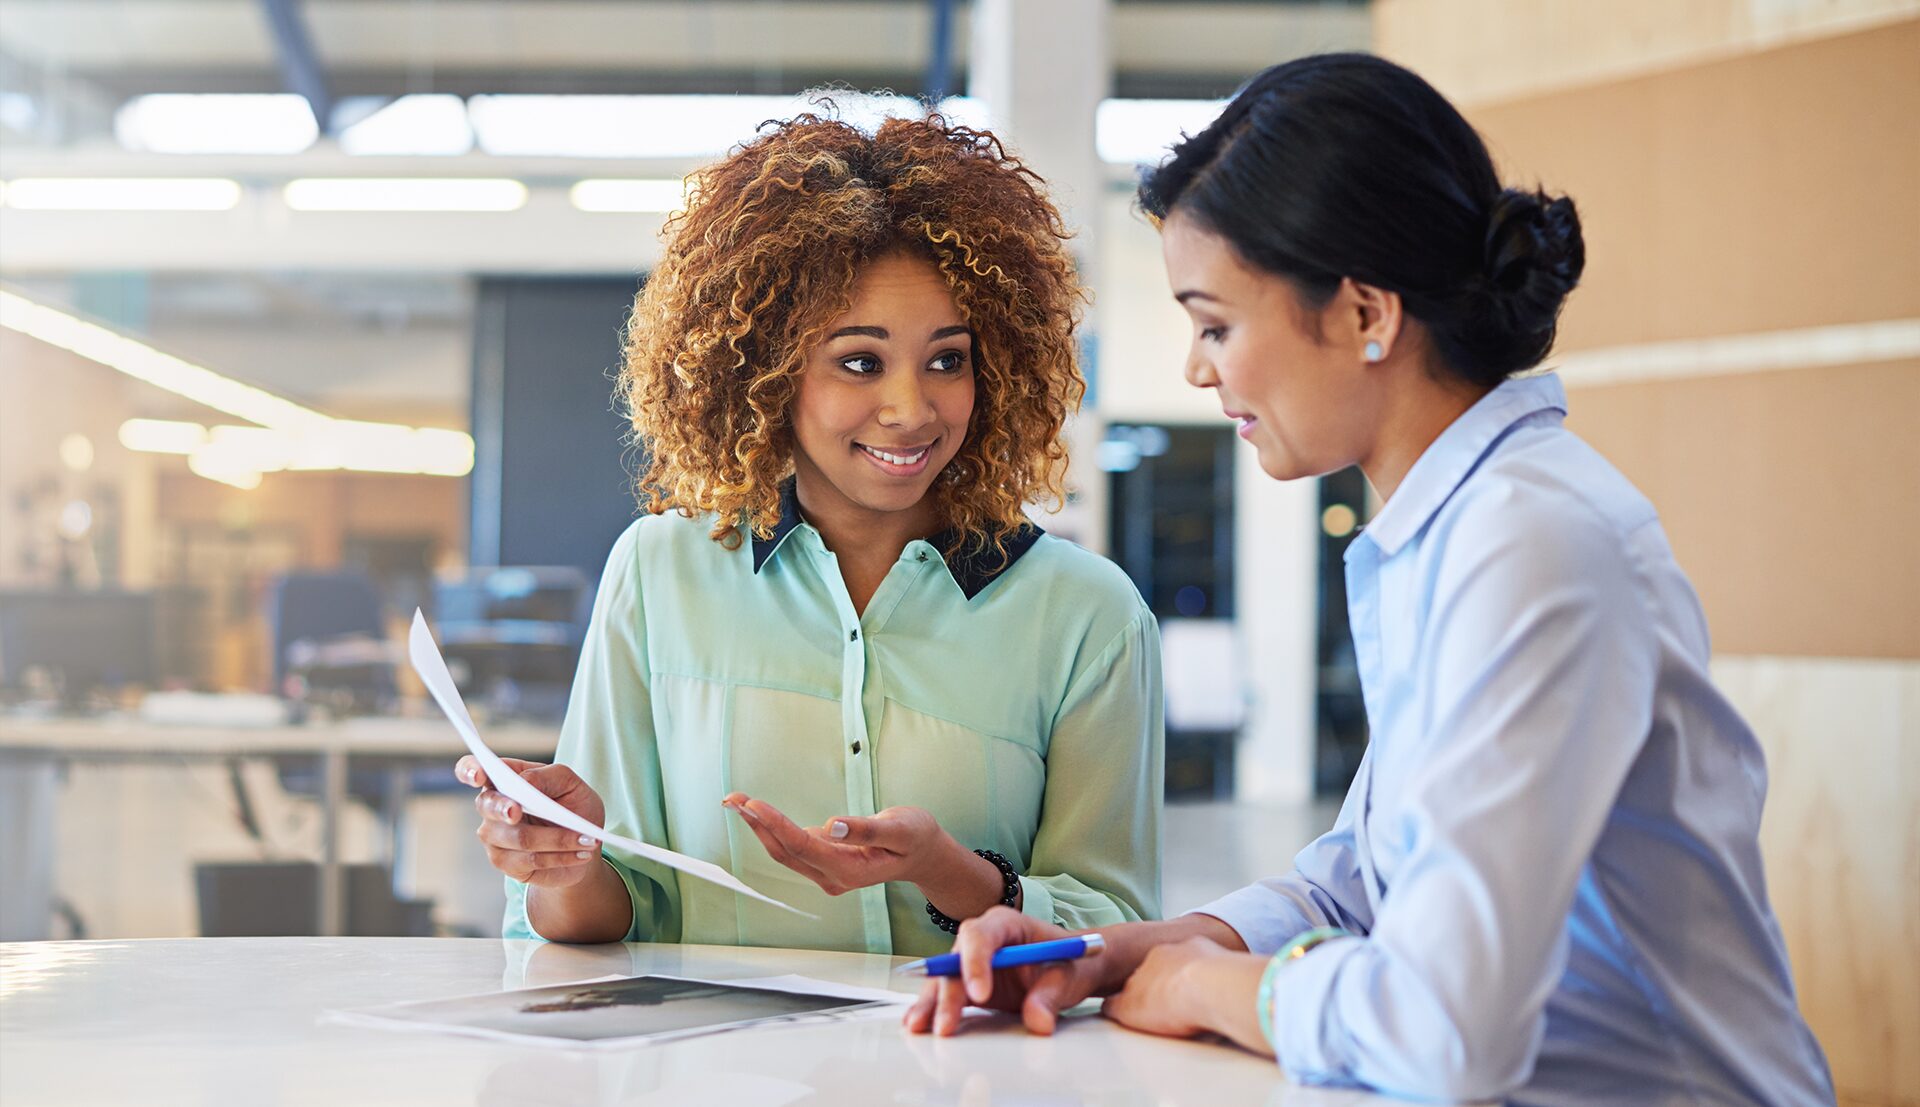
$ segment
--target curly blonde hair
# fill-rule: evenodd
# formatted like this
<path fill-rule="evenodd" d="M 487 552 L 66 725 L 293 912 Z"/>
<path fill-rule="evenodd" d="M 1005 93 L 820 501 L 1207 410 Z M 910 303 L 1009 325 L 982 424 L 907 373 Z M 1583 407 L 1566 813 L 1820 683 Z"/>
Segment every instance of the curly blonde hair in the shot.
<path fill-rule="evenodd" d="M 886 119 L 872 135 L 820 113 L 767 125 L 757 137 L 692 177 L 686 209 L 666 222 L 664 256 L 638 295 L 627 330 L 618 390 L 645 458 L 634 486 L 648 512 L 714 513 L 713 539 L 737 549 L 742 525 L 765 537 L 779 521 L 780 484 L 792 470 L 790 410 L 806 357 L 848 305 L 862 263 L 901 250 L 917 251 L 938 267 L 974 337 L 975 403 L 966 441 L 930 492 L 955 544 L 998 548 L 1023 521 L 1023 504 L 1063 498 L 1063 423 L 1085 394 L 1074 339 L 1085 296 L 1064 243 L 1069 234 L 1038 179 L 988 132 L 950 124 L 940 117 Z"/>

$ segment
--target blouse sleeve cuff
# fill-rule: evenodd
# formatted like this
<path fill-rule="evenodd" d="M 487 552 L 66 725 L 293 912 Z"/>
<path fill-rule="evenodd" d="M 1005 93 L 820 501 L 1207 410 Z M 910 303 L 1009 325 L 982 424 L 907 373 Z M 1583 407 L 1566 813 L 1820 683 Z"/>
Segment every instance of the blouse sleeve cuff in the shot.
<path fill-rule="evenodd" d="M 1055 901 L 1051 890 L 1043 881 L 1025 876 L 1021 876 L 1022 905 L 1021 910 L 1023 914 L 1052 925 L 1061 925 L 1061 921 L 1057 918 Z"/>

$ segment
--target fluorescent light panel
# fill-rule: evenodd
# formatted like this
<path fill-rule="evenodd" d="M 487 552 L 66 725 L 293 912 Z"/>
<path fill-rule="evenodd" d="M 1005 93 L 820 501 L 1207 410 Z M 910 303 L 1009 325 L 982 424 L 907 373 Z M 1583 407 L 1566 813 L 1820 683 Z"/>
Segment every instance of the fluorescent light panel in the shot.
<path fill-rule="evenodd" d="M 328 420 L 327 416 L 280 397 L 173 356 L 107 328 L 0 289 L 0 324 L 230 415 L 268 426 L 300 426 Z"/>
<path fill-rule="evenodd" d="M 237 181 L 217 178 L 26 178 L 9 182 L 4 194 L 6 205 L 23 210 L 100 211 L 225 211 L 236 207 L 243 192 Z"/>
<path fill-rule="evenodd" d="M 473 146 L 474 138 L 464 101 L 460 97 L 448 94 L 416 94 L 399 97 L 366 117 L 339 131 L 340 150 L 349 155 L 430 156 L 457 156 L 467 153 Z"/>
<path fill-rule="evenodd" d="M 479 95 L 468 101 L 468 113 L 479 147 L 489 154 L 537 157 L 615 158 L 703 158 L 716 156 L 753 137 L 762 123 L 826 109 L 798 96 L 653 95 Z M 925 109 L 911 97 L 856 94 L 833 94 L 834 115 L 869 132 L 888 116 L 918 117 Z M 986 116 L 982 103 L 957 96 L 942 102 L 941 111 L 954 122 L 983 127 Z"/>
<path fill-rule="evenodd" d="M 529 195 L 526 186 L 517 180 L 497 178 L 302 178 L 287 183 L 283 194 L 287 206 L 299 212 L 509 212 L 523 207 Z"/>
<path fill-rule="evenodd" d="M 669 213 L 685 207 L 686 185 L 682 179 L 588 179 L 577 182 L 569 191 L 570 201 L 577 210 L 598 213 Z"/>
<path fill-rule="evenodd" d="M 460 431 L 336 419 L 165 353 L 99 325 L 0 288 L 0 327 L 14 330 L 218 410 L 261 425 L 204 427 L 187 421 L 128 419 L 119 430 L 120 443 L 132 450 L 187 455 L 191 472 L 242 488 L 257 487 L 261 473 L 286 469 L 324 469 L 459 476 L 472 471 L 475 447 L 470 436 Z"/>
<path fill-rule="evenodd" d="M 129 150 L 174 154 L 294 154 L 307 150 L 318 138 L 319 130 L 306 98 L 292 94 L 167 94 L 142 95 L 125 103 L 115 115 L 115 133 L 121 144 Z"/>
<path fill-rule="evenodd" d="M 207 441 L 208 433 L 205 427 L 197 423 L 180 421 L 137 418 L 124 421 L 118 430 L 118 439 L 124 447 L 135 451 L 189 455 Z"/>
<path fill-rule="evenodd" d="M 1096 109 L 1096 147 L 1102 161 L 1126 164 L 1158 164 L 1166 157 L 1171 147 L 1181 140 L 1182 133 L 1196 134 L 1210 124 L 1226 106 L 1226 100 L 1155 100 L 1109 99 L 1101 102 Z"/>
<path fill-rule="evenodd" d="M 222 466 L 222 456 L 204 451 L 197 451 L 187 459 L 188 469 L 197 475 L 244 490 L 250 490 L 258 487 L 262 480 L 262 473 L 256 470 Z"/>
<path fill-rule="evenodd" d="M 332 419 L 323 424 L 291 431 L 252 426 L 223 425 L 207 428 L 195 423 L 133 418 L 122 424 L 119 437 L 123 445 L 136 451 L 185 455 L 193 472 L 232 484 L 232 477 L 283 471 L 349 470 L 367 472 L 460 476 L 471 472 L 474 446 L 471 437 L 460 431 Z"/>

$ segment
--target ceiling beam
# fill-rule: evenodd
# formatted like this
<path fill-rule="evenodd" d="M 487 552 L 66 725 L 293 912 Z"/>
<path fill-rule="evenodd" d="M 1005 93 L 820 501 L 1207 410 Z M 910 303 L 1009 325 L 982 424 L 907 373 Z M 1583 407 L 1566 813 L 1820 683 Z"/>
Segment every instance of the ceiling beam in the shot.
<path fill-rule="evenodd" d="M 330 133 L 333 103 L 324 68 L 313 46 L 299 0 L 259 0 L 271 30 L 283 88 L 306 98 L 322 133 Z"/>

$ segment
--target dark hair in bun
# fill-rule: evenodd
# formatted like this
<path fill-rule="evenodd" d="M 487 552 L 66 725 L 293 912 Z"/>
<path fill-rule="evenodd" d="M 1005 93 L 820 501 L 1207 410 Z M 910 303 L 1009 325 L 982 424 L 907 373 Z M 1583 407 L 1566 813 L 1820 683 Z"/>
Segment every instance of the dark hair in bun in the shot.
<path fill-rule="evenodd" d="M 1481 137 L 1447 100 L 1416 74 L 1370 54 L 1330 54 L 1307 57 L 1268 69 L 1246 84 L 1212 125 L 1176 145 L 1168 161 L 1144 174 L 1138 195 L 1143 209 L 1159 219 L 1177 209 L 1230 242 L 1249 263 L 1295 282 L 1309 302 L 1324 306 L 1344 277 L 1399 293 L 1407 312 L 1425 325 L 1446 368 L 1466 380 L 1486 387 L 1539 364 L 1553 345 L 1560 309 L 1585 267 L 1584 244 L 1573 200 L 1502 187 Z"/>

